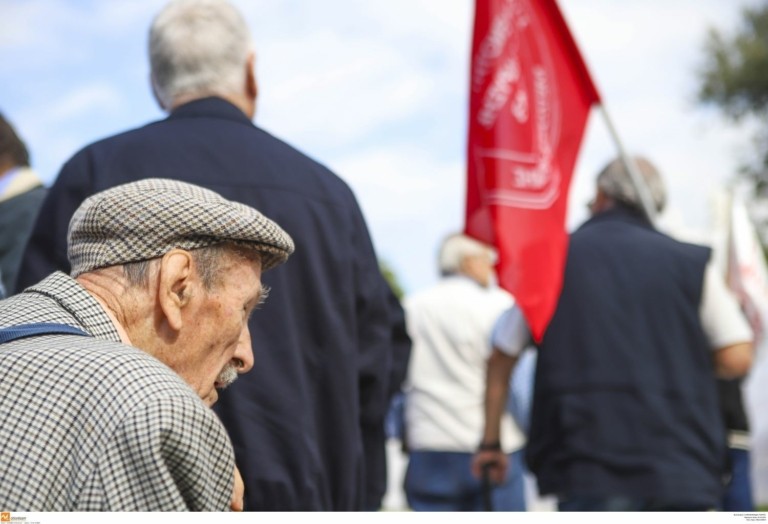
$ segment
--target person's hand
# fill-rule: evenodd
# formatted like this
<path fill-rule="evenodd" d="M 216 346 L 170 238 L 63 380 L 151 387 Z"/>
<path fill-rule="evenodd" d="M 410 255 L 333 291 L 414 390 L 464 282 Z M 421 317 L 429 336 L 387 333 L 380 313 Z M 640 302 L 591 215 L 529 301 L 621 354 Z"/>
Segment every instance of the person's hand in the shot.
<path fill-rule="evenodd" d="M 484 475 L 484 470 L 487 470 L 488 478 L 491 483 L 497 485 L 502 484 L 506 476 L 508 465 L 508 458 L 506 454 L 499 449 L 494 449 L 490 450 L 480 450 L 476 452 L 473 458 L 471 467 L 473 475 L 478 479 L 482 479 Z"/>
<path fill-rule="evenodd" d="M 244 508 L 244 482 L 237 466 L 235 466 L 234 473 L 234 483 L 233 492 L 230 505 L 231 510 L 241 512 Z"/>

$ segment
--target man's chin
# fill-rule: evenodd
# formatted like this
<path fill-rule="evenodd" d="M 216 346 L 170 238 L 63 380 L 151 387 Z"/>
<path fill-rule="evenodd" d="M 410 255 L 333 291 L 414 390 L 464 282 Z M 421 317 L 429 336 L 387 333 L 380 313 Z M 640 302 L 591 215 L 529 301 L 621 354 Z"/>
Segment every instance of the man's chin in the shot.
<path fill-rule="evenodd" d="M 229 372 L 223 371 L 219 376 L 208 394 L 203 397 L 203 401 L 210 407 L 218 400 L 218 390 L 223 390 L 232 384 L 237 377 L 236 372 Z"/>
<path fill-rule="evenodd" d="M 204 403 L 209 407 L 212 407 L 218 399 L 218 393 L 216 389 L 217 388 L 212 388 L 210 392 L 204 397 L 203 398 Z"/>

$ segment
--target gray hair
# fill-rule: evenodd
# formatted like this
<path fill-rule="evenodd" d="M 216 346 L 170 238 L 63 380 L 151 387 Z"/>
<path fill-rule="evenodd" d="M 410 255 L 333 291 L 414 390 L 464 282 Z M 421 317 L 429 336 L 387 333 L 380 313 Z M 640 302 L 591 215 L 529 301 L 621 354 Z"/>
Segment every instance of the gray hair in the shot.
<path fill-rule="evenodd" d="M 443 276 L 459 273 L 461 268 L 462 262 L 466 257 L 488 255 L 493 259 L 497 255 L 491 247 L 465 235 L 460 233 L 456 233 L 448 236 L 444 239 L 439 250 L 438 261 L 440 271 Z"/>
<path fill-rule="evenodd" d="M 155 18 L 151 26 L 149 36 L 149 53 L 153 80 L 156 92 L 164 108 L 171 108 L 178 97 L 184 95 L 227 95 L 240 92 L 245 84 L 246 64 L 252 45 L 249 30 L 242 16 L 236 8 L 224 0 L 176 0 L 169 3 Z"/>
<path fill-rule="evenodd" d="M 622 159 L 617 157 L 602 169 L 597 178 L 597 187 L 603 191 L 606 195 L 616 200 L 639 210 L 643 209 L 642 201 Z M 633 160 L 649 191 L 657 212 L 661 212 L 666 204 L 666 190 L 660 174 L 656 167 L 644 157 L 636 156 Z"/>
<path fill-rule="evenodd" d="M 225 243 L 196 249 L 190 251 L 203 285 L 207 290 L 211 290 L 219 283 L 221 266 L 226 256 L 233 256 L 249 260 L 261 260 L 261 255 L 257 250 L 229 243 Z M 150 276 L 160 259 L 153 259 L 127 263 L 122 266 L 124 275 L 129 286 L 145 288 L 149 286 Z M 264 285 L 261 293 L 265 297 L 268 291 Z"/>

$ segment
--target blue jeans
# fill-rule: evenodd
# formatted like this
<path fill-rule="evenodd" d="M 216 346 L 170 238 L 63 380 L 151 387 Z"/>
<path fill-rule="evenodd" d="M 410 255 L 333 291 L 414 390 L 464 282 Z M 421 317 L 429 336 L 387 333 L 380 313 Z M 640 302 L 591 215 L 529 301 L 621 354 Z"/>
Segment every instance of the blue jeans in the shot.
<path fill-rule="evenodd" d="M 741 449 L 731 448 L 729 450 L 731 470 L 731 480 L 725 491 L 725 493 L 719 509 L 730 512 L 745 511 L 755 511 L 752 495 L 750 475 L 750 458 L 749 451 Z"/>
<path fill-rule="evenodd" d="M 425 451 L 415 451 L 410 453 L 405 479 L 405 494 L 410 507 L 415 511 L 484 511 L 484 495 L 482 482 L 472 475 L 471 468 L 472 453 Z M 490 497 L 494 511 L 522 511 L 526 510 L 523 475 L 522 450 L 509 455 L 509 466 L 507 476 L 503 484 L 492 487 Z"/>
<path fill-rule="evenodd" d="M 594 496 L 573 496 L 559 499 L 558 506 L 558 511 L 611 512 L 618 512 L 661 511 L 665 512 L 678 511 L 706 511 L 713 508 L 655 500 L 621 496 L 608 496 L 604 497 Z"/>

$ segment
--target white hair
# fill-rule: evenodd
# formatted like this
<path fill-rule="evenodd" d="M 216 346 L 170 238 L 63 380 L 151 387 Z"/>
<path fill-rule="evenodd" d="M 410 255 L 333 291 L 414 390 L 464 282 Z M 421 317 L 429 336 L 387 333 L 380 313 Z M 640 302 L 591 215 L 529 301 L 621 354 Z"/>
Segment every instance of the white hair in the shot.
<path fill-rule="evenodd" d="M 597 186 L 608 196 L 634 208 L 643 209 L 643 204 L 640 194 L 627 169 L 625 161 L 621 158 L 617 158 L 607 164 L 597 176 Z M 657 212 L 661 212 L 665 206 L 667 198 L 664 183 L 658 170 L 648 159 L 635 155 L 632 159 L 649 193 Z"/>
<path fill-rule="evenodd" d="M 460 233 L 452 234 L 445 238 L 440 248 L 438 259 L 439 269 L 443 276 L 459 273 L 464 259 L 473 256 L 489 255 L 493 260 L 496 255 L 495 251 L 489 246 Z"/>
<path fill-rule="evenodd" d="M 246 63 L 252 48 L 249 30 L 242 16 L 236 8 L 224 0 L 176 0 L 169 3 L 155 18 L 151 26 L 149 36 L 149 54 L 153 80 L 156 92 L 164 108 L 171 108 L 178 97 L 184 95 L 228 95 L 241 92 L 245 84 Z"/>

